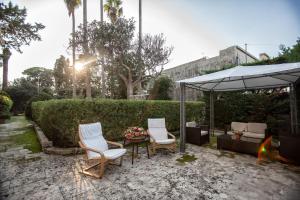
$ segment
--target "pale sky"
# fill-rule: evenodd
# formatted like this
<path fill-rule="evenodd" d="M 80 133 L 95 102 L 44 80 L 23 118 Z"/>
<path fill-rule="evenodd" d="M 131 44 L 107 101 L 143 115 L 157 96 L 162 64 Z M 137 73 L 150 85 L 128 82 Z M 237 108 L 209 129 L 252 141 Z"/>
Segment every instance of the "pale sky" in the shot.
<path fill-rule="evenodd" d="M 174 50 L 170 58 L 170 63 L 164 67 L 169 68 L 198 59 L 204 56 L 210 57 L 217 56 L 220 50 L 233 45 L 239 45 L 243 48 L 245 43 L 249 44 L 248 51 L 258 57 L 259 53 L 265 52 L 272 57 L 278 55 L 278 45 L 283 44 L 289 46 L 296 43 L 297 37 L 300 37 L 300 1 L 296 0 L 253 0 L 249 1 L 235 0 L 143 0 L 143 33 L 148 33 L 155 34 L 164 33 L 167 39 L 168 45 L 174 46 Z M 30 67 L 38 66 L 49 68 L 53 68 L 56 59 L 61 55 L 72 57 L 66 50 L 71 31 L 71 19 L 68 15 L 66 7 L 63 0 L 12 0 L 21 7 L 26 7 L 28 12 L 28 22 L 40 22 L 47 27 L 41 31 L 42 42 L 32 42 L 30 46 L 22 46 L 23 54 L 13 52 L 9 62 L 9 80 L 11 81 L 15 78 L 21 77 L 24 70 Z M 123 0 L 123 6 L 124 14 L 127 18 L 134 17 L 138 23 L 138 0 Z M 88 21 L 96 20 L 100 20 L 100 0 L 87 0 L 88 6 Z M 76 19 L 77 24 L 82 23 L 82 5 L 76 12 Z M 2 80 L 2 67 L 1 69 L 1 78 Z"/>

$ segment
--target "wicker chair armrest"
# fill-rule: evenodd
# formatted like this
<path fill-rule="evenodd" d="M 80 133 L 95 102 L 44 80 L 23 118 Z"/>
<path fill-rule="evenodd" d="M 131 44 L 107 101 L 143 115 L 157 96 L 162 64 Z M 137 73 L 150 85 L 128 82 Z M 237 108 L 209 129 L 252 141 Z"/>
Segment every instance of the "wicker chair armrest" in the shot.
<path fill-rule="evenodd" d="M 107 143 L 112 145 L 117 146 L 121 148 L 123 148 L 123 145 L 119 143 L 111 141 L 107 141 Z"/>
<path fill-rule="evenodd" d="M 176 139 L 176 137 L 172 134 L 168 132 L 168 134 L 172 139 Z"/>
<path fill-rule="evenodd" d="M 79 141 L 79 143 L 80 147 L 86 151 L 91 151 L 97 153 L 101 155 L 101 157 L 105 157 L 103 153 L 103 152 L 100 151 L 95 149 L 86 147 L 86 146 Z"/>

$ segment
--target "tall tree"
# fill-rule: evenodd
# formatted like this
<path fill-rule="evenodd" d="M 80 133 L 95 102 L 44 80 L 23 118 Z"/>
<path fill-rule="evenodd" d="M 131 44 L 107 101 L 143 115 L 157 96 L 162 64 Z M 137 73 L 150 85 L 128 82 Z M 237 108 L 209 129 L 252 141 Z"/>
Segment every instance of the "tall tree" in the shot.
<path fill-rule="evenodd" d="M 102 55 L 100 55 L 101 57 L 101 64 L 102 62 L 101 71 L 101 94 L 102 98 L 105 98 L 106 92 L 105 76 L 104 66 L 103 62 L 104 64 L 104 60 L 102 59 L 104 59 Z M 103 14 L 104 12 L 103 5 L 103 0 L 100 0 L 100 20 L 102 24 L 103 22 L 103 16 L 104 18 Z"/>
<path fill-rule="evenodd" d="M 141 54 L 142 40 L 142 0 L 139 0 L 139 42 L 138 40 L 139 44 L 138 50 L 139 56 L 140 58 Z M 138 92 L 140 92 L 142 88 L 142 86 L 140 82 L 138 85 Z"/>
<path fill-rule="evenodd" d="M 95 21 L 89 24 L 88 28 L 89 38 L 89 51 L 94 54 L 101 54 L 105 56 L 105 62 L 108 69 L 118 75 L 126 86 L 127 92 L 127 98 L 131 98 L 135 89 L 137 88 L 138 84 L 144 83 L 146 81 L 150 78 L 158 76 L 161 72 L 165 64 L 169 61 L 168 59 L 173 49 L 172 47 L 166 47 L 165 45 L 166 41 L 163 34 L 152 36 L 146 34 L 143 38 L 141 53 L 138 52 L 138 40 L 134 39 L 135 23 L 133 19 L 128 20 L 120 18 L 115 24 L 107 23 L 100 23 Z M 78 44 L 78 49 L 82 49 L 82 44 L 84 40 L 82 36 L 82 30 L 79 26 L 79 29 L 76 33 L 76 44 Z"/>
<path fill-rule="evenodd" d="M 83 41 L 83 47 L 84 59 L 88 59 L 90 55 L 89 52 L 88 48 L 88 44 L 87 21 L 87 0 L 83 0 Z M 91 78 L 90 69 L 90 65 L 86 65 L 85 67 L 86 75 L 85 79 L 86 91 L 86 98 L 91 98 Z"/>
<path fill-rule="evenodd" d="M 121 7 L 122 3 L 122 1 L 120 0 L 107 0 L 106 4 L 104 6 L 104 11 L 107 12 L 107 15 L 113 24 L 116 23 L 117 19 L 123 15 L 123 8 Z"/>
<path fill-rule="evenodd" d="M 31 41 L 36 41 L 34 40 L 40 41 L 41 39 L 40 35 L 37 32 L 45 27 L 40 23 L 36 23 L 33 25 L 29 23 L 25 22 L 27 14 L 26 8 L 20 9 L 17 5 L 13 5 L 10 1 L 7 5 L 0 3 L 0 43 L 2 51 L 1 57 L 3 61 L 3 82 L 2 89 L 6 89 L 8 84 L 8 62 L 11 56 L 11 50 L 13 49 L 22 54 L 21 46 L 25 45 L 29 45 Z"/>
<path fill-rule="evenodd" d="M 64 0 L 65 3 L 67 7 L 69 16 L 72 16 L 72 57 L 73 75 L 72 79 L 73 85 L 73 91 L 72 95 L 74 99 L 76 96 L 76 73 L 75 64 L 76 60 L 75 51 L 75 39 L 74 35 L 75 31 L 75 9 L 79 7 L 81 4 L 81 0 Z"/>
<path fill-rule="evenodd" d="M 37 91 L 38 93 L 42 90 L 46 89 L 48 92 L 53 86 L 53 72 L 51 69 L 47 69 L 42 67 L 32 67 L 23 71 L 22 74 L 25 75 L 27 80 L 37 87 Z"/>
<path fill-rule="evenodd" d="M 53 73 L 55 82 L 55 89 L 56 93 L 60 96 L 67 97 L 69 97 L 71 93 L 70 93 L 72 85 L 73 69 L 72 71 L 69 65 L 69 60 L 64 57 L 65 56 L 60 56 L 56 61 L 54 67 Z"/>

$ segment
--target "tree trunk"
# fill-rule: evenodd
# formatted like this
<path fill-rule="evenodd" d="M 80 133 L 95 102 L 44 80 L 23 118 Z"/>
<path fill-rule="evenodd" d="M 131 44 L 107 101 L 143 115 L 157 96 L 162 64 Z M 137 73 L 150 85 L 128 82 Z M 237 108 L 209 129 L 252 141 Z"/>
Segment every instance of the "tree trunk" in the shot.
<path fill-rule="evenodd" d="M 141 56 L 142 40 L 142 0 L 139 0 L 139 45 L 138 50 L 139 60 L 141 63 Z M 139 94 L 141 94 L 142 88 L 141 81 L 139 84 L 138 82 L 137 89 Z"/>
<path fill-rule="evenodd" d="M 128 80 L 127 87 L 127 99 L 131 99 L 133 95 L 133 85 L 132 80 L 130 83 Z"/>
<path fill-rule="evenodd" d="M 73 83 L 73 92 L 72 97 L 75 98 L 76 98 L 76 73 L 75 62 L 76 64 L 75 58 L 76 60 L 75 55 L 75 34 L 74 36 L 75 32 L 75 15 L 73 10 L 72 15 L 72 51 L 73 71 L 72 81 Z"/>
<path fill-rule="evenodd" d="M 88 50 L 87 31 L 87 0 L 83 0 L 83 23 L 84 41 L 84 53 L 86 59 L 89 55 Z M 91 91 L 90 76 L 90 72 L 89 65 L 87 65 L 86 68 L 86 76 L 85 80 L 86 88 L 86 98 L 91 98 Z"/>
<path fill-rule="evenodd" d="M 141 53 L 141 49 L 142 37 L 142 0 L 139 0 L 139 54 Z"/>
<path fill-rule="evenodd" d="M 8 62 L 11 55 L 11 53 L 9 49 L 8 48 L 4 48 L 6 49 L 3 49 L 3 53 L 2 57 L 3 61 L 3 79 L 2 90 L 5 90 L 8 86 Z"/>
<path fill-rule="evenodd" d="M 101 64 L 102 62 L 101 71 L 102 69 L 101 74 L 101 83 L 102 87 L 101 94 L 102 98 L 105 98 L 106 91 L 105 80 L 105 74 L 104 70 L 103 59 L 104 59 L 102 55 L 101 56 L 101 62 L 102 60 Z M 100 0 L 100 19 L 102 23 L 103 21 L 103 0 Z"/>

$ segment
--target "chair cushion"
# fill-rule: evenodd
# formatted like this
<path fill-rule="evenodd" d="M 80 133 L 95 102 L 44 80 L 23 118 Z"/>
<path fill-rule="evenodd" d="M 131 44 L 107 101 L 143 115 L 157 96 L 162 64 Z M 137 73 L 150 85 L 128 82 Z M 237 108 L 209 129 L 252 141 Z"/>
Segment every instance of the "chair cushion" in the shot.
<path fill-rule="evenodd" d="M 163 140 L 156 140 L 156 143 L 161 144 L 170 144 L 175 142 L 175 139 L 165 139 Z"/>
<path fill-rule="evenodd" d="M 265 134 L 263 133 L 259 133 L 247 132 L 243 132 L 243 136 L 246 137 L 253 138 L 264 139 L 265 138 Z"/>
<path fill-rule="evenodd" d="M 120 149 L 110 149 L 103 152 L 105 158 L 113 160 L 114 159 L 116 159 L 122 156 L 126 153 L 126 149 L 122 148 L 118 148 Z M 101 157 L 101 155 L 97 153 L 93 152 L 90 151 L 88 154 L 88 159 L 102 158 Z"/>
<path fill-rule="evenodd" d="M 257 133 L 264 134 L 266 129 L 267 129 L 267 124 L 263 123 L 248 123 L 248 130 L 247 130 L 248 132 Z"/>
<path fill-rule="evenodd" d="M 208 133 L 208 131 L 205 131 L 201 130 L 201 136 L 207 135 Z"/>
<path fill-rule="evenodd" d="M 99 123 L 83 124 L 79 125 L 79 130 L 81 137 L 81 141 L 86 147 L 90 148 L 103 152 L 107 150 L 108 150 L 108 145 L 106 141 L 103 136 L 102 132 L 102 128 L 100 123 L 98 122 Z"/>
<path fill-rule="evenodd" d="M 232 131 L 237 131 L 241 132 L 249 130 L 247 128 L 248 124 L 247 123 L 237 122 L 233 122 L 232 121 L 231 126 Z"/>
<path fill-rule="evenodd" d="M 148 131 L 149 135 L 153 138 L 155 139 L 153 140 L 163 140 L 168 139 L 168 133 L 166 129 L 167 128 L 149 128 Z"/>

